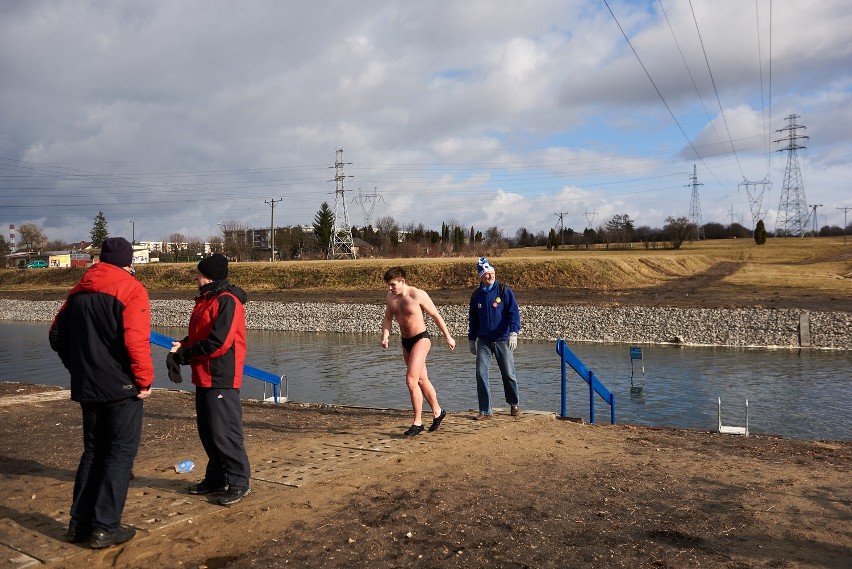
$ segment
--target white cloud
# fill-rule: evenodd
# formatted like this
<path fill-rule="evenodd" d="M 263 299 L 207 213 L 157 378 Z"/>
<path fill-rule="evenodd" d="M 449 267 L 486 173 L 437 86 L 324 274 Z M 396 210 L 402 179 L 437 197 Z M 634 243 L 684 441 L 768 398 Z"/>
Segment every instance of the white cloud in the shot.
<path fill-rule="evenodd" d="M 596 211 L 595 225 L 612 215 L 627 213 L 640 225 L 661 226 L 668 215 L 687 215 L 691 168 L 697 164 L 705 222 L 749 221 L 748 205 L 737 184 L 769 175 L 774 182 L 769 208 L 777 208 L 785 164 L 783 155 L 764 141 L 778 139 L 786 114 L 799 114 L 809 137 L 802 159 L 808 200 L 824 204 L 828 223 L 843 223 L 836 207 L 849 205 L 852 61 L 848 30 L 852 25 L 852 8 L 843 0 L 812 2 L 793 0 L 773 4 L 770 63 L 768 2 L 745 5 L 739 0 L 694 1 L 695 21 L 687 3 L 663 2 L 677 45 L 656 1 L 609 3 L 661 94 L 657 93 L 606 7 L 592 0 L 520 2 L 473 1 L 393 2 L 388 0 L 308 2 L 161 1 L 104 3 L 67 0 L 3 4 L 0 19 L 0 167 L 0 224 L 37 222 L 51 238 L 85 239 L 98 209 L 104 209 L 114 233 L 134 217 L 138 239 L 158 239 L 174 231 L 205 237 L 217 232 L 217 222 L 230 218 L 265 227 L 270 214 L 264 199 L 284 197 L 279 223 L 310 223 L 322 200 L 332 203 L 334 149 L 344 147 L 349 189 L 375 189 L 384 196 L 383 214 L 436 228 L 451 218 L 466 226 L 545 230 L 554 225 L 559 212 L 571 211 L 571 227 L 583 228 L 586 213 Z M 730 154 L 729 132 L 738 154 Z"/>

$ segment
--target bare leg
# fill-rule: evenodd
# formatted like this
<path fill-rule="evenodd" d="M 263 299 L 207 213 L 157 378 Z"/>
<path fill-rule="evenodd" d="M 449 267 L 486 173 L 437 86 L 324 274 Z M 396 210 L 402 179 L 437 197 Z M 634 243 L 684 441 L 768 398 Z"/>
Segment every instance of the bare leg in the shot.
<path fill-rule="evenodd" d="M 436 392 L 428 377 L 426 366 L 426 359 L 431 347 L 431 340 L 424 338 L 415 343 L 410 352 L 403 350 L 404 359 L 407 365 L 406 384 L 409 390 L 414 414 L 413 424 L 422 425 L 422 404 L 425 397 L 436 417 L 439 412 Z"/>

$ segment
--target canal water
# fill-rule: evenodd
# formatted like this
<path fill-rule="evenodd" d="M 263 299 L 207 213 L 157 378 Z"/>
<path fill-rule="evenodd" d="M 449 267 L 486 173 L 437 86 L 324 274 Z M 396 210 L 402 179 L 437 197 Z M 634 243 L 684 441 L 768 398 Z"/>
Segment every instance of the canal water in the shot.
<path fill-rule="evenodd" d="M 778 434 L 790 438 L 852 440 L 852 353 L 780 349 L 748 349 L 664 346 L 642 346 L 646 379 L 641 390 L 634 388 L 642 383 L 641 361 L 633 361 L 634 376 L 631 390 L 631 363 L 628 345 L 572 342 L 569 347 L 615 396 L 617 423 L 715 429 L 717 424 L 717 397 L 722 399 L 723 424 L 737 426 L 744 424 L 745 400 L 749 400 L 749 428 L 754 433 Z M 287 377 L 290 401 L 404 409 L 411 406 L 404 383 L 404 365 L 397 336 L 392 338 L 391 348 L 381 349 L 378 335 L 249 331 L 249 365 Z M 68 386 L 68 374 L 47 344 L 48 323 L 0 322 L 0 380 Z M 561 372 L 554 342 L 521 342 L 515 354 L 522 409 L 560 413 Z M 427 365 L 442 406 L 450 412 L 477 411 L 473 356 L 468 352 L 464 337 L 453 353 L 439 340 L 435 340 Z M 589 419 L 589 386 L 568 367 L 567 411 L 569 416 Z M 156 372 L 155 386 L 192 390 L 188 379 L 176 386 L 167 380 L 164 348 L 152 348 Z M 491 363 L 492 398 L 496 408 L 506 407 L 496 362 Z M 263 396 L 263 382 L 246 377 L 242 397 L 259 398 Z M 597 422 L 609 422 L 609 407 L 596 397 L 595 416 Z M 184 329 L 157 327 L 156 331 L 174 337 L 183 337 Z"/>

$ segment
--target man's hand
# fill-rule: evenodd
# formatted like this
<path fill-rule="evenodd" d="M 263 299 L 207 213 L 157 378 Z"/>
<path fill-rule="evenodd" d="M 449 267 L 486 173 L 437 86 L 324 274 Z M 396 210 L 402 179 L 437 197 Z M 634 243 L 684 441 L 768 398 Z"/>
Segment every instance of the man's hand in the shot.
<path fill-rule="evenodd" d="M 518 334 L 515 332 L 513 332 L 509 334 L 508 342 L 508 346 L 510 350 L 514 351 L 517 347 Z"/>
<path fill-rule="evenodd" d="M 468 341 L 469 345 L 469 350 L 471 354 L 476 355 L 477 351 L 476 341 L 474 340 L 470 340 Z"/>
<path fill-rule="evenodd" d="M 455 339 L 450 336 L 446 337 L 446 342 L 450 350 L 454 350 L 456 345 L 456 343 Z"/>
<path fill-rule="evenodd" d="M 381 342 L 381 346 L 384 348 L 388 348 L 389 344 L 389 338 L 385 337 L 386 338 L 383 338 Z"/>
<path fill-rule="evenodd" d="M 137 398 L 142 399 L 144 399 L 151 395 L 151 388 L 146 388 L 148 389 L 140 390 L 137 395 Z"/>

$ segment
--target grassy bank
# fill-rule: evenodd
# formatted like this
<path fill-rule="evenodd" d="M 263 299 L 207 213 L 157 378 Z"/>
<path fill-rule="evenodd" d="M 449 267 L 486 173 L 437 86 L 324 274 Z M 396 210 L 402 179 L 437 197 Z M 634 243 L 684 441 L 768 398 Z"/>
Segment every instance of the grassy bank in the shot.
<path fill-rule="evenodd" d="M 842 238 L 798 239 L 770 239 L 766 245 L 758 247 L 750 240 L 719 240 L 688 243 L 681 250 L 647 249 L 636 245 L 628 250 L 512 249 L 503 256 L 491 259 L 501 280 L 519 290 L 540 289 L 566 289 L 623 290 L 664 286 L 668 283 L 705 274 L 721 263 L 731 266 L 720 283 L 746 287 L 782 288 L 848 296 L 852 295 L 852 242 L 845 246 Z M 249 291 L 316 290 L 342 291 L 374 290 L 383 288 L 382 276 L 387 267 L 398 265 L 405 266 L 411 283 L 428 290 L 473 287 L 477 281 L 474 258 L 407 259 L 258 262 L 231 263 L 229 279 Z M 63 291 L 73 286 L 85 269 L 0 269 L 0 291 Z M 150 291 L 194 291 L 195 264 L 151 264 L 137 266 L 138 276 Z"/>

